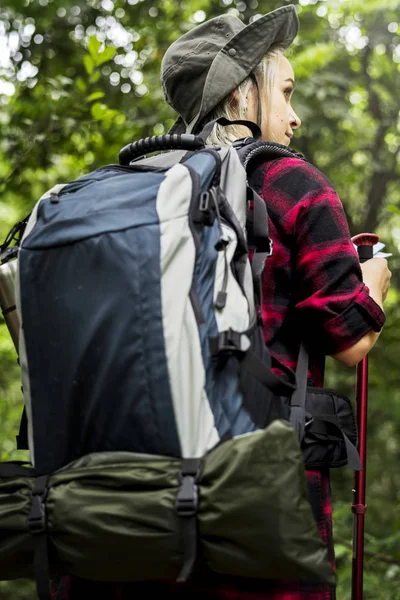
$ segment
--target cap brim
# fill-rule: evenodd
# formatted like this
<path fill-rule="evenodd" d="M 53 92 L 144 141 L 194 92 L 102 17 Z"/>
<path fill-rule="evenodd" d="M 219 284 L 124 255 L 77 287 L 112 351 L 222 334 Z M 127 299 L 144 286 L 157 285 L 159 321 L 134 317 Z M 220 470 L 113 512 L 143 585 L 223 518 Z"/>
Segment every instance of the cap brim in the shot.
<path fill-rule="evenodd" d="M 288 48 L 297 35 L 299 28 L 299 22 L 296 10 L 294 5 L 288 5 L 266 14 L 248 25 L 228 42 L 215 57 L 210 69 L 205 84 L 201 106 L 198 116 L 198 120 L 203 118 L 250 74 L 259 63 L 268 50 L 275 46 L 283 48 Z M 236 51 L 233 57 L 228 53 L 232 48 Z"/>

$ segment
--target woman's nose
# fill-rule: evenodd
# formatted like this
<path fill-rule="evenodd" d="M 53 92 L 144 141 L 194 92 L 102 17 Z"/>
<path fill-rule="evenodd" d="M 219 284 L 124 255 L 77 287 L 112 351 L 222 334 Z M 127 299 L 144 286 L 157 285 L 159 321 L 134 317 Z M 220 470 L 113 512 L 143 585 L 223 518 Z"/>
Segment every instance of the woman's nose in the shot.
<path fill-rule="evenodd" d="M 293 111 L 290 121 L 290 122 L 292 129 L 298 129 L 301 125 L 302 124 L 301 120 L 295 112 Z"/>

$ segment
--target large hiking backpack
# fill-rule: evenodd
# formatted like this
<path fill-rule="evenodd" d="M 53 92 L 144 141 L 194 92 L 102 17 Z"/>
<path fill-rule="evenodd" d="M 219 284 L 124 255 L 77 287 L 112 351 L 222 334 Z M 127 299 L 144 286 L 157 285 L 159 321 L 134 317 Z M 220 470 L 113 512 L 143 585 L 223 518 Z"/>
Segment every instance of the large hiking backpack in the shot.
<path fill-rule="evenodd" d="M 270 245 L 265 204 L 247 184 L 246 167 L 258 156 L 296 155 L 285 148 L 248 139 L 234 147 L 214 148 L 204 144 L 215 122 L 209 123 L 200 135 L 149 137 L 122 150 L 119 165 L 108 165 L 65 185 L 58 185 L 43 196 L 30 215 L 18 253 L 17 306 L 21 324 L 19 348 L 32 468 L 9 464 L 0 467 L 0 579 L 36 576 L 40 598 L 48 598 L 48 578 L 55 574 L 70 573 L 94 580 L 117 581 L 188 577 L 193 566 L 239 576 L 334 581 L 334 577 L 308 501 L 302 456 L 294 428 L 289 423 L 289 402 L 279 402 L 279 395 L 289 398 L 296 384 L 292 373 L 284 381 L 275 375 L 262 337 L 259 282 Z M 150 158 L 139 158 L 143 153 L 175 147 L 179 149 Z M 248 257 L 249 247 L 255 251 L 251 267 Z"/>

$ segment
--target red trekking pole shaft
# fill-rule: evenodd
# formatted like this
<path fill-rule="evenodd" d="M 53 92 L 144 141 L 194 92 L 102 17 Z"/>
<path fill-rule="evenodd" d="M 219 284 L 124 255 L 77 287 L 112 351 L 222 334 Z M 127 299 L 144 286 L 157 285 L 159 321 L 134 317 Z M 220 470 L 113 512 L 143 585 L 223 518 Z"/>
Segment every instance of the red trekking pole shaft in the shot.
<path fill-rule="evenodd" d="M 368 354 L 360 362 L 357 366 L 356 383 L 356 411 L 359 436 L 359 451 L 362 471 L 355 471 L 352 512 L 354 519 L 352 574 L 352 600 L 363 600 L 364 545 L 364 521 L 367 508 L 366 501 L 366 466 L 367 444 L 367 420 L 368 398 Z M 379 238 L 376 234 L 359 234 L 351 239 L 357 247 L 360 263 L 373 258 L 373 246 L 378 242 Z"/>

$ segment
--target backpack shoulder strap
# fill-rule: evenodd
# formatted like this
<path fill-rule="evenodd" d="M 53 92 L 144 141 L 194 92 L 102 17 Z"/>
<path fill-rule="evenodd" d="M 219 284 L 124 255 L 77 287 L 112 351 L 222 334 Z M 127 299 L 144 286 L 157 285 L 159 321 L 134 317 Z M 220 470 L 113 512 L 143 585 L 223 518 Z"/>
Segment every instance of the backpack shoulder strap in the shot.
<path fill-rule="evenodd" d="M 262 159 L 263 162 L 284 157 L 306 160 L 303 154 L 295 151 L 284 145 L 273 142 L 256 141 L 251 138 L 243 138 L 245 139 L 238 140 L 233 144 L 248 174 L 248 176 L 253 169 L 255 164 L 259 163 Z"/>
<path fill-rule="evenodd" d="M 252 210 L 248 210 L 246 225 L 248 244 L 255 249 L 252 261 L 252 270 L 254 287 L 257 299 L 260 305 L 262 304 L 261 289 L 261 277 L 266 258 L 271 255 L 273 250 L 272 241 L 269 237 L 267 209 L 264 201 L 259 195 L 249 182 L 251 174 L 257 164 L 279 158 L 288 157 L 306 160 L 301 153 L 294 151 L 286 146 L 277 143 L 258 141 L 253 138 L 248 137 L 236 141 L 233 144 L 246 171 L 247 177 L 247 189 L 248 209 L 251 205 Z"/>

